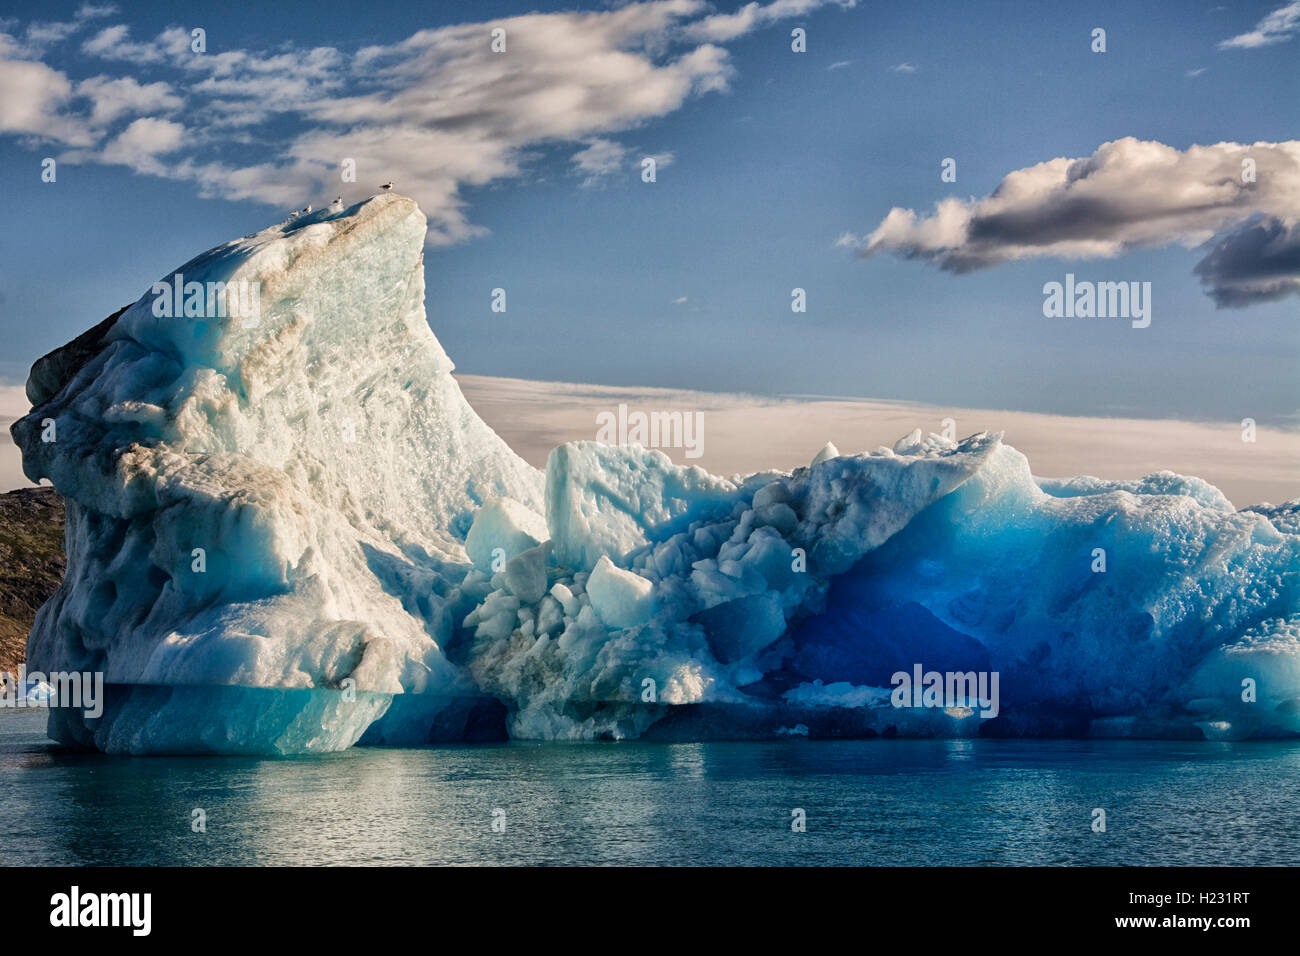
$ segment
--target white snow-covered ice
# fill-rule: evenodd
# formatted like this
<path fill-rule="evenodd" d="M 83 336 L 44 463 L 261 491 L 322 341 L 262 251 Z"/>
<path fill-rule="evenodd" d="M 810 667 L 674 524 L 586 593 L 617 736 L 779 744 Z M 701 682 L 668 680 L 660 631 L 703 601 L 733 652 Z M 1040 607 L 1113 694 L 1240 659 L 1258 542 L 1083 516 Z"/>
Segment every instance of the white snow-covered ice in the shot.
<path fill-rule="evenodd" d="M 40 612 L 28 643 L 28 666 L 43 671 L 103 671 L 109 692 L 101 719 L 61 708 L 51 713 L 52 734 L 112 752 L 286 753 L 510 735 L 534 739 L 880 734 L 1115 734 L 1227 739 L 1300 733 L 1300 501 L 1238 511 L 1206 481 L 1163 472 L 1128 481 L 1034 478 L 1025 457 L 991 433 L 956 442 L 915 431 L 891 447 L 847 455 L 828 443 L 805 469 L 718 477 L 649 449 L 578 442 L 555 448 L 543 475 L 519 459 L 466 404 L 423 311 L 423 215 L 412 200 L 388 193 L 343 210 L 330 206 L 209 251 L 174 271 L 200 288 L 189 315 L 159 315 L 153 288 L 131 306 L 35 364 L 27 388 L 34 410 L 12 427 L 29 478 L 51 480 L 67 501 L 66 580 Z M 900 708 L 890 704 L 890 675 L 913 668 L 1000 674 L 1000 714 L 986 723 L 968 707 Z M 258 290 L 258 315 L 222 315 L 208 282 Z"/>

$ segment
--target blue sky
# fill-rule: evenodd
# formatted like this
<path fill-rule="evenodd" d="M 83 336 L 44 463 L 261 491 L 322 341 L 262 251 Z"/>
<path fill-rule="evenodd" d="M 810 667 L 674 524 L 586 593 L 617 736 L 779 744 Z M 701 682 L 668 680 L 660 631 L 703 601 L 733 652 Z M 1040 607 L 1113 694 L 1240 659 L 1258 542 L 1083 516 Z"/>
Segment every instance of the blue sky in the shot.
<path fill-rule="evenodd" d="M 1300 338 L 1294 277 L 1244 307 L 1220 308 L 1192 269 L 1214 248 L 1264 221 L 1293 237 L 1300 204 L 1296 156 L 1300 114 L 1299 4 L 1257 3 L 844 3 L 789 0 L 754 7 L 751 19 L 725 19 L 744 5 L 665 4 L 311 4 L 309 15 L 249 4 L 134 4 L 117 12 L 51 2 L 39 14 L 68 28 L 34 33 L 27 8 L 0 5 L 0 71 L 19 68 L 29 86 L 0 82 L 0 152 L 7 226 L 0 233 L 0 313 L 5 317 L 0 381 L 21 382 L 31 361 L 142 294 L 151 281 L 205 248 L 276 222 L 297 205 L 361 198 L 389 177 L 432 214 L 435 236 L 426 252 L 429 322 L 461 371 L 526 378 L 767 393 L 854 395 L 1055 413 L 1290 423 L 1296 414 Z M 881 237 L 867 259 L 868 240 L 896 206 L 927 218 L 941 199 L 981 202 L 1010 174 L 1059 157 L 1086 158 L 1125 136 L 1162 145 L 1175 162 L 1157 190 L 1125 170 L 1145 155 L 1137 147 L 1105 154 L 1105 198 L 1063 246 L 1051 191 L 1025 215 L 1045 213 L 1036 234 L 972 249 L 982 268 L 954 272 L 952 247 L 929 243 L 918 229 Z M 1135 330 L 1124 319 L 1045 319 L 1042 286 L 1070 272 L 1082 280 L 1151 282 L 1152 325 Z M 493 20 L 509 17 L 507 54 L 564 92 L 514 107 L 498 94 L 431 117 L 499 64 L 480 54 Z M 1191 146 L 1261 143 L 1259 190 L 1224 202 L 1208 226 L 1201 204 L 1179 198 L 1210 171 L 1237 167 L 1237 152 L 1192 161 Z M 621 50 L 628 79 L 570 109 L 566 95 L 592 75 L 583 64 Z M 227 56 L 225 72 L 189 61 L 165 30 L 204 28 L 208 57 Z M 617 8 L 655 23 L 627 37 L 602 25 Z M 356 185 L 337 183 L 337 156 L 365 144 Z M 593 178 L 573 157 L 594 144 L 618 159 Z M 95 76 L 136 81 L 118 97 L 96 92 Z M 666 155 L 653 184 L 640 181 L 640 159 Z M 40 182 L 40 160 L 59 157 L 57 183 Z M 489 311 L 492 288 L 507 289 L 508 312 Z M 791 313 L 791 288 L 807 290 L 808 312 Z M 792 28 L 807 30 L 807 53 L 790 51 Z M 939 180 L 944 157 L 957 160 L 957 182 Z M 1106 29 L 1106 53 L 1090 51 L 1093 28 Z M 140 138 L 121 139 L 141 119 Z M 477 51 L 460 62 L 457 43 Z"/>

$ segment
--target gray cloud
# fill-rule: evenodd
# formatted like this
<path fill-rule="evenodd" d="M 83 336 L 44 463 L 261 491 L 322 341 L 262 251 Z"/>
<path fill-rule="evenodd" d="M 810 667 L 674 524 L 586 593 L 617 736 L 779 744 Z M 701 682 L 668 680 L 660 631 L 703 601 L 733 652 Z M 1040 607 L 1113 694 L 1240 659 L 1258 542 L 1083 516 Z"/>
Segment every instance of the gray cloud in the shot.
<path fill-rule="evenodd" d="M 836 245 L 856 245 L 863 258 L 885 252 L 933 263 L 948 271 L 962 273 L 1010 261 L 1043 257 L 1110 258 L 1138 249 L 1179 243 L 1190 249 L 1223 236 L 1197 272 L 1220 304 L 1238 305 L 1280 297 L 1295 290 L 1297 273 L 1254 277 L 1246 275 L 1240 254 L 1257 235 L 1232 231 L 1262 219 L 1275 222 L 1291 235 L 1300 219 L 1300 141 L 1249 144 L 1223 143 L 1180 150 L 1155 142 L 1130 137 L 1103 144 L 1091 157 L 1055 159 L 1009 173 L 989 196 L 979 199 L 944 198 L 929 217 L 897 206 L 862 240 L 847 232 Z M 1269 267 L 1286 270 L 1291 259 L 1278 253 Z M 1243 175 L 1253 163 L 1253 175 Z"/>
<path fill-rule="evenodd" d="M 1220 307 L 1241 307 L 1257 302 L 1277 300 L 1289 295 L 1300 295 L 1300 223 L 1287 224 L 1273 217 L 1245 225 L 1218 240 L 1209 253 L 1193 270 Z"/>

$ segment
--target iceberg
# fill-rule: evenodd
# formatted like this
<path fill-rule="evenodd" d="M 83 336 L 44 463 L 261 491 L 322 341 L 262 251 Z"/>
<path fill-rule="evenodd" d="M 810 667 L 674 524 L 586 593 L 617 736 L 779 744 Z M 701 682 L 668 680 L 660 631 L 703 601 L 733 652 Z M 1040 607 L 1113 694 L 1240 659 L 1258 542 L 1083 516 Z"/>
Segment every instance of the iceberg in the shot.
<path fill-rule="evenodd" d="M 28 661 L 50 671 L 98 671 L 119 692 L 94 724 L 61 711 L 56 736 L 111 751 L 154 752 L 171 748 L 273 753 L 338 749 L 352 745 L 398 693 L 459 697 L 471 692 L 440 650 L 454 628 L 446 591 L 470 566 L 463 541 L 481 505 L 504 496 L 540 512 L 544 480 L 473 413 L 451 374 L 453 366 L 425 322 L 422 254 L 426 218 L 412 200 L 386 194 L 336 213 L 322 210 L 215 248 L 174 270 L 177 282 L 204 292 L 190 316 L 168 317 L 155 290 L 35 365 L 26 388 L 34 410 L 11 428 L 29 478 L 50 480 L 65 499 L 67 569 L 62 586 L 39 613 L 28 642 Z M 259 315 L 223 316 L 209 284 L 258 289 Z M 213 687 L 313 692 L 258 696 L 257 706 L 221 706 Z M 313 711 L 320 720 L 294 720 Z"/>
<path fill-rule="evenodd" d="M 116 753 L 310 753 L 370 745 L 514 738 L 543 740 L 752 738 L 902 735 L 1093 735 L 1236 739 L 1300 734 L 1300 500 L 1239 510 L 1206 481 L 1163 472 L 1132 480 L 1034 477 L 1025 457 L 992 432 L 955 441 L 916 430 L 890 447 L 845 454 L 829 442 L 806 468 L 722 477 L 642 447 L 576 441 L 553 449 L 543 474 L 518 458 L 467 404 L 425 316 L 422 253 L 426 219 L 413 201 L 388 193 L 340 211 L 315 212 L 215 248 L 180 267 L 132 304 L 35 364 L 27 385 L 32 411 L 11 428 L 29 478 L 50 480 L 67 501 L 65 581 L 39 613 L 28 642 L 28 665 L 43 672 L 102 671 L 108 689 L 102 717 L 54 707 L 49 730 L 59 740 Z M 968 690 L 902 700 L 893 685 L 909 673 L 993 677 L 1000 699 L 992 708 Z"/>

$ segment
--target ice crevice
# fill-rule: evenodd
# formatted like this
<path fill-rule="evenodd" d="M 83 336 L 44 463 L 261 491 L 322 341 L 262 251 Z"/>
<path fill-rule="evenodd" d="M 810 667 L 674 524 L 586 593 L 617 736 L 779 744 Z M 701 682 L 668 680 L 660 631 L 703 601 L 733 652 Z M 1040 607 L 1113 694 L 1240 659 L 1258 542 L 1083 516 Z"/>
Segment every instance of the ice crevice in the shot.
<path fill-rule="evenodd" d="M 258 284 L 258 320 L 219 315 L 159 316 L 153 291 L 35 364 L 27 385 L 33 411 L 12 426 L 29 478 L 51 480 L 67 502 L 67 576 L 38 616 L 27 646 L 32 670 L 102 672 L 110 689 L 102 717 L 52 710 L 51 731 L 59 740 L 122 753 L 291 753 L 509 736 L 534 739 L 1023 734 L 1237 738 L 1296 735 L 1300 721 L 1300 501 L 1237 510 L 1208 482 L 1164 472 L 1126 481 L 1034 478 L 1026 459 L 994 432 L 955 441 L 915 431 L 892 446 L 846 455 L 828 442 L 806 468 L 747 476 L 717 476 L 643 447 L 574 442 L 553 449 L 543 474 L 516 456 L 467 404 L 424 314 L 423 214 L 412 200 L 386 193 L 336 213 L 317 212 L 212 249 L 175 270 L 187 281 Z M 933 670 L 999 674 L 1000 713 L 987 720 L 968 707 L 894 707 L 890 676 L 918 664 Z"/>

